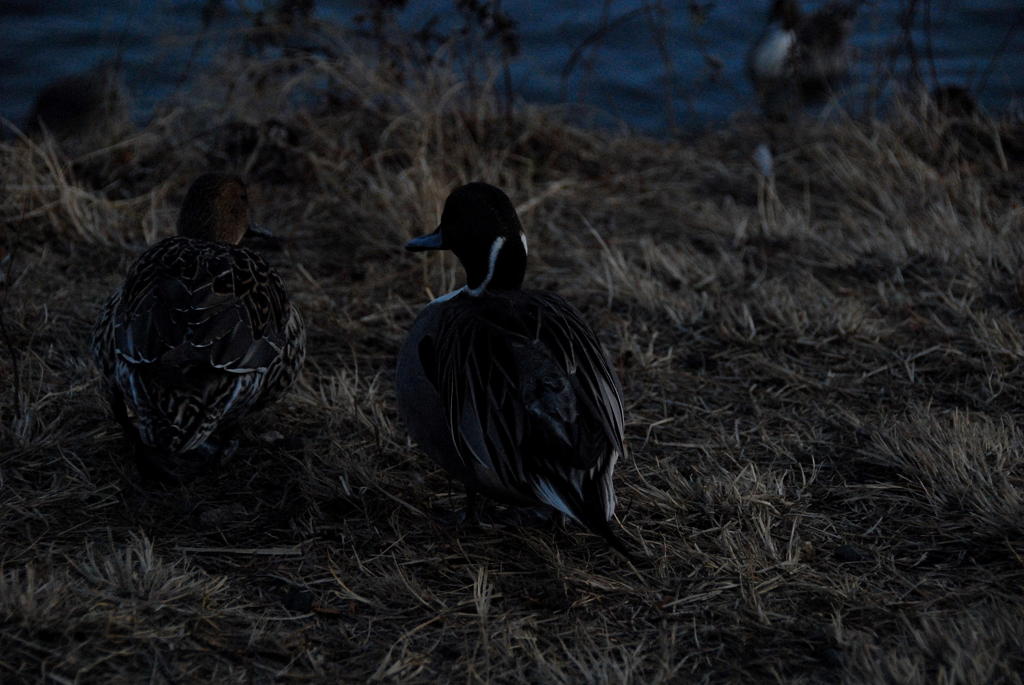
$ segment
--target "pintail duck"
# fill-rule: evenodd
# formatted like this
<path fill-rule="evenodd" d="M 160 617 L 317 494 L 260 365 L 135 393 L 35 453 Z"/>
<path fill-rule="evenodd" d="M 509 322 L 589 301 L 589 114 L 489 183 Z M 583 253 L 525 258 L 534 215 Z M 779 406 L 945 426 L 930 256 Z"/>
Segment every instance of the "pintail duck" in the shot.
<path fill-rule="evenodd" d="M 750 51 L 747 64 L 748 75 L 755 88 L 766 117 L 783 119 L 804 105 L 823 101 L 848 71 L 850 60 L 849 38 L 859 1 L 841 2 L 834 0 L 811 14 L 803 14 L 795 0 L 773 0 L 768 25 Z"/>
<path fill-rule="evenodd" d="M 455 190 L 448 196 L 437 231 L 406 243 L 408 251 L 449 249 L 458 257 L 466 273 L 467 285 L 428 304 L 418 316 L 401 350 L 396 371 L 398 406 L 412 438 L 454 477 L 466 483 L 470 516 L 477 491 L 506 504 L 554 509 L 578 521 L 624 555 L 633 558 L 609 525 L 616 504 L 612 479 L 615 463 L 624 452 L 624 416 L 620 384 L 596 337 L 577 310 L 555 293 L 521 289 L 527 258 L 527 242 L 513 205 L 502 190 L 484 183 L 471 183 Z"/>
<path fill-rule="evenodd" d="M 178 479 L 189 478 L 216 461 L 236 444 L 226 438 L 236 422 L 249 412 L 274 400 L 296 379 L 304 358 L 305 329 L 298 311 L 290 304 L 279 275 L 257 254 L 238 244 L 250 225 L 246 185 L 234 175 L 204 174 L 193 182 L 180 209 L 176 235 L 155 244 L 130 267 L 125 282 L 105 304 L 93 334 L 92 354 L 105 380 L 112 410 L 134 446 L 142 471 L 159 477 Z"/>

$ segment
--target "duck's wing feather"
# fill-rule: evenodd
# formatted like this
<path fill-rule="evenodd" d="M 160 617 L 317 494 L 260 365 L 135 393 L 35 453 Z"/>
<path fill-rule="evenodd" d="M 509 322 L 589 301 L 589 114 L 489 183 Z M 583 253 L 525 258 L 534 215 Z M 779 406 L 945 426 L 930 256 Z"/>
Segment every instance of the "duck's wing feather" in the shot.
<path fill-rule="evenodd" d="M 492 471 L 503 488 L 550 503 L 578 518 L 586 514 L 587 488 L 599 489 L 600 509 L 605 519 L 615 505 L 610 485 L 610 470 L 623 450 L 623 413 L 620 386 L 597 340 L 577 311 L 555 294 L 517 291 L 475 298 L 463 296 L 440 317 L 435 337 L 425 338 L 419 349 L 424 369 L 446 403 L 443 409 L 459 456 L 470 471 L 474 461 Z"/>
<path fill-rule="evenodd" d="M 624 413 L 621 386 L 595 334 L 576 309 L 560 297 L 552 293 L 534 292 L 531 297 L 541 304 L 538 325 L 538 337 L 562 362 L 566 370 L 581 387 L 577 395 L 592 413 L 600 418 L 599 423 L 608 441 L 622 454 L 624 450 Z"/>
<path fill-rule="evenodd" d="M 201 364 L 231 372 L 241 373 L 267 368 L 278 358 L 285 341 L 284 330 L 289 311 L 286 296 L 279 277 L 260 256 L 242 248 L 182 238 L 170 238 L 147 251 L 132 268 L 123 288 L 114 322 L 114 345 L 118 356 L 130 363 Z"/>
<path fill-rule="evenodd" d="M 97 355 L 110 382 L 123 396 L 134 416 L 135 426 L 143 442 L 175 453 L 197 448 L 223 420 L 237 418 L 270 396 L 301 365 L 301 321 L 288 303 L 280 278 L 258 255 L 241 248 L 178 237 L 165 240 L 147 251 L 131 268 L 124 285 L 105 310 L 98 326 L 106 332 L 96 337 L 96 347 L 106 347 L 108 351 Z"/>

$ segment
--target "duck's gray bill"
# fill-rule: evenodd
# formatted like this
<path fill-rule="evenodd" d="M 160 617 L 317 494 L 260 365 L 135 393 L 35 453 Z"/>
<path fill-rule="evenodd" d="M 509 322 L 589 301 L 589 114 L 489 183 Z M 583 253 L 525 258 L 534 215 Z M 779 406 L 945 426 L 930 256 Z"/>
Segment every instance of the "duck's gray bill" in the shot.
<path fill-rule="evenodd" d="M 259 224 L 254 223 L 250 223 L 247 228 L 246 235 L 248 237 L 267 238 L 278 239 L 270 230 Z"/>
<path fill-rule="evenodd" d="M 415 238 L 406 243 L 405 248 L 410 251 L 420 251 L 445 249 L 441 232 L 438 230 L 433 233 Z"/>
<path fill-rule="evenodd" d="M 283 246 L 282 239 L 274 235 L 271 231 L 260 225 L 254 223 L 250 223 L 242 239 L 245 244 L 257 246 L 256 247 L 273 250 L 281 250 Z"/>

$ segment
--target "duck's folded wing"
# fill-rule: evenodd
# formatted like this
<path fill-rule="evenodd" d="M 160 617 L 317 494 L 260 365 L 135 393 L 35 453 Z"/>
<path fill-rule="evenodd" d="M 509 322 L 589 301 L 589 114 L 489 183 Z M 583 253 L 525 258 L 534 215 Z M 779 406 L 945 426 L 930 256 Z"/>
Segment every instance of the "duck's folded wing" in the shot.
<path fill-rule="evenodd" d="M 443 404 L 439 409 L 444 417 L 460 459 L 471 472 L 475 463 L 497 473 L 502 482 L 516 482 L 511 472 L 517 471 L 516 445 L 522 441 L 524 419 L 522 411 L 512 400 L 515 384 L 514 365 L 505 350 L 498 345 L 500 338 L 490 325 L 462 312 L 453 312 L 441 317 L 436 334 L 422 339 L 418 351 L 425 374 L 437 390 Z"/>
<path fill-rule="evenodd" d="M 576 309 L 560 297 L 552 293 L 538 292 L 531 295 L 539 304 L 537 337 L 568 372 L 578 388 L 577 397 L 587 411 L 596 417 L 606 439 L 615 446 L 620 454 L 624 454 L 624 413 L 621 386 L 595 334 Z"/>
<path fill-rule="evenodd" d="M 437 337 L 430 341 L 430 349 L 421 350 L 421 361 L 447 404 L 443 409 L 455 444 L 464 463 L 476 462 L 496 472 L 503 484 L 534 487 L 540 473 L 583 471 L 612 462 L 622 451 L 623 414 L 619 386 L 596 339 L 574 310 L 563 310 L 564 300 L 530 299 L 526 306 L 495 311 L 483 306 L 458 307 L 441 319 Z"/>
<path fill-rule="evenodd" d="M 230 372 L 241 373 L 268 367 L 281 354 L 288 305 L 280 279 L 258 255 L 244 250 L 171 238 L 147 252 L 133 268 L 125 284 L 115 322 L 114 342 L 118 356 L 132 364 L 160 363 L 170 365 L 197 363 Z"/>

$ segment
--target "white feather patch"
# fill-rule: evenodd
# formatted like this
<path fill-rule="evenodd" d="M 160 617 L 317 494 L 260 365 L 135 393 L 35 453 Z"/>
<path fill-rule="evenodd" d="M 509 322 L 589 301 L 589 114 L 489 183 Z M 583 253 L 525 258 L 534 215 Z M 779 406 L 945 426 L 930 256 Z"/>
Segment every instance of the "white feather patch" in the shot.
<path fill-rule="evenodd" d="M 790 30 L 785 30 L 780 27 L 776 27 L 769 30 L 768 34 L 761 40 L 755 50 L 753 57 L 753 67 L 755 74 L 762 78 L 779 78 L 784 72 L 789 55 L 796 38 L 795 33 Z"/>
<path fill-rule="evenodd" d="M 763 177 L 770 178 L 774 175 L 774 164 L 772 152 L 768 144 L 762 142 L 758 144 L 753 153 L 752 158 L 756 168 Z"/>
<path fill-rule="evenodd" d="M 455 297 L 467 289 L 465 285 L 462 287 L 440 296 L 431 301 L 427 306 L 445 302 Z"/>
<path fill-rule="evenodd" d="M 552 507 L 564 513 L 573 519 L 577 519 L 565 501 L 555 490 L 552 484 L 544 478 L 539 478 L 536 484 L 536 493 L 541 500 Z"/>
<path fill-rule="evenodd" d="M 473 296 L 478 296 L 482 294 L 493 277 L 497 259 L 501 249 L 506 240 L 504 236 L 498 236 L 492 244 L 489 257 L 489 263 L 487 275 L 480 285 L 475 288 L 465 288 L 467 293 Z"/>

